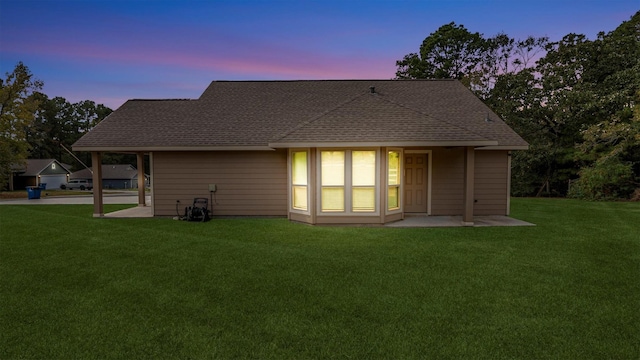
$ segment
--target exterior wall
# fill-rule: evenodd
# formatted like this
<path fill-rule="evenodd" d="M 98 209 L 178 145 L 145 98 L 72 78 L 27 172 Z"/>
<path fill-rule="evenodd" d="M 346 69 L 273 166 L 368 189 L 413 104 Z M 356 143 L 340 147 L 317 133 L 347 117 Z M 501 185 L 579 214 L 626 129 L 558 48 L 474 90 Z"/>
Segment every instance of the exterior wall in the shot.
<path fill-rule="evenodd" d="M 463 211 L 464 169 L 464 148 L 452 148 L 448 149 L 442 148 L 434 148 L 432 154 L 432 174 L 431 215 L 461 215 Z"/>
<path fill-rule="evenodd" d="M 509 164 L 507 151 L 489 151 L 477 150 L 475 158 L 476 162 L 475 171 L 475 183 L 474 192 L 475 196 L 474 215 L 508 215 L 508 190 Z"/>
<path fill-rule="evenodd" d="M 209 184 L 216 184 L 217 190 L 213 195 L 213 216 L 289 216 L 290 220 L 313 223 L 380 223 L 402 219 L 402 214 L 370 216 L 326 216 L 288 213 L 287 150 L 274 151 L 198 152 L 154 152 L 152 161 L 153 175 L 153 206 L 155 216 L 171 216 L 182 215 L 185 207 L 191 205 L 194 197 L 205 197 L 211 199 L 208 189 Z M 474 215 L 508 215 L 508 151 L 488 151 L 476 150 L 475 157 Z M 432 148 L 432 170 L 431 215 L 461 215 L 463 211 L 464 153 L 462 148 Z M 384 214 L 384 189 L 386 189 L 385 166 L 380 166 L 381 173 L 380 184 L 381 214 Z M 316 208 L 315 180 L 312 180 L 309 189 L 312 195 L 311 207 Z M 316 173 L 312 171 L 310 179 L 315 179 Z M 176 213 L 176 200 L 180 201 Z"/>
<path fill-rule="evenodd" d="M 331 216 L 325 215 L 323 216 L 317 216 L 316 224 L 334 225 L 343 224 L 381 224 L 382 222 L 380 215 L 374 216 L 359 216 L 355 215 L 351 216 Z"/>
<path fill-rule="evenodd" d="M 176 201 L 179 200 L 178 213 L 183 216 L 185 206 L 191 206 L 195 197 L 205 197 L 210 199 L 209 184 L 215 184 L 217 189 L 213 196 L 213 216 L 286 216 L 288 211 L 287 198 L 287 153 L 284 149 L 279 151 L 191 152 L 154 152 L 152 158 L 153 198 L 154 216 L 176 216 Z"/>
<path fill-rule="evenodd" d="M 508 215 L 508 178 L 509 174 L 508 151 L 475 150 L 475 159 L 474 215 Z M 464 148 L 454 148 L 448 149 L 440 148 L 434 148 L 432 158 L 433 165 L 432 170 L 432 210 L 431 215 L 461 215 L 463 211 L 464 169 Z"/>

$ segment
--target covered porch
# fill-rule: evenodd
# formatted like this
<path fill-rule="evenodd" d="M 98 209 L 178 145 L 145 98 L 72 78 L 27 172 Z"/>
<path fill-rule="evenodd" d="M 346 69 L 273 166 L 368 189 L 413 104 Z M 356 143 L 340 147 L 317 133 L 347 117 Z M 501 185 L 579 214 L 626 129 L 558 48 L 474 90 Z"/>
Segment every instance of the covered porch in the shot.
<path fill-rule="evenodd" d="M 145 170 L 144 152 L 136 152 L 137 182 L 138 204 L 137 211 L 133 211 L 129 209 L 122 210 L 125 216 L 121 216 L 120 212 L 116 212 L 105 215 L 104 210 L 103 178 L 102 167 L 102 153 L 97 151 L 92 151 L 92 165 L 93 171 L 92 175 L 93 185 L 93 217 L 153 217 L 153 208 L 147 202 L 145 194 Z M 132 214 L 137 216 L 128 216 Z"/>

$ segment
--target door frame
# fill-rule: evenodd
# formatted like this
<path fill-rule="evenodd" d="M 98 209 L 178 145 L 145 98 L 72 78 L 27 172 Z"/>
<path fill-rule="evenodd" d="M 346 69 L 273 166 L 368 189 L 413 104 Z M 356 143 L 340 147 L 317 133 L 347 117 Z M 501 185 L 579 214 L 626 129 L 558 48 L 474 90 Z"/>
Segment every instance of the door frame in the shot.
<path fill-rule="evenodd" d="M 407 154 L 427 154 L 427 187 L 426 191 L 427 197 L 427 215 L 432 215 L 432 208 L 431 204 L 432 196 L 432 150 L 428 150 L 405 150 L 404 153 Z M 403 198 L 404 196 L 404 168 L 402 172 L 403 176 L 402 182 L 403 186 Z M 404 212 L 404 203 L 403 206 L 403 214 Z M 404 161 L 403 164 L 404 167 Z"/>

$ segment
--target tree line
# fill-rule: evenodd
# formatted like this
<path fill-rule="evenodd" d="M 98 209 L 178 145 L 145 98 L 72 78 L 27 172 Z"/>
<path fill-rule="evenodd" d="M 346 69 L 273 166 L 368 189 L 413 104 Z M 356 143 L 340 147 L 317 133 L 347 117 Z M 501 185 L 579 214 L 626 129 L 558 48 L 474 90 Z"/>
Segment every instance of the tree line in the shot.
<path fill-rule="evenodd" d="M 7 186 L 12 171 L 24 165 L 27 158 L 42 159 L 53 158 L 65 164 L 71 165 L 72 170 L 79 170 L 84 167 L 66 149 L 71 150 L 71 145 L 110 114 L 113 110 L 101 104 L 97 104 L 93 101 L 87 100 L 71 103 L 62 97 L 50 98 L 42 92 L 43 82 L 36 79 L 27 66 L 20 61 L 11 73 L 5 73 L 5 78 L 0 78 L 0 190 Z M 104 164 L 135 164 L 135 155 L 119 154 L 105 154 L 103 160 Z M 73 154 L 84 163 L 90 165 L 90 154 L 85 152 L 77 152 Z"/>
<path fill-rule="evenodd" d="M 570 33 L 554 43 L 545 37 L 538 38 L 514 39 L 503 33 L 490 37 L 471 32 L 462 25 L 451 23 L 443 25 L 424 40 L 418 52 L 409 54 L 396 62 L 398 79 L 434 79 L 451 78 L 460 80 L 476 94 L 530 144 L 529 151 L 517 151 L 513 153 L 512 191 L 515 196 L 567 196 L 590 199 L 640 198 L 640 109 L 637 105 L 640 101 L 640 11 L 609 33 L 600 32 L 595 40 L 588 40 L 585 35 Z"/>

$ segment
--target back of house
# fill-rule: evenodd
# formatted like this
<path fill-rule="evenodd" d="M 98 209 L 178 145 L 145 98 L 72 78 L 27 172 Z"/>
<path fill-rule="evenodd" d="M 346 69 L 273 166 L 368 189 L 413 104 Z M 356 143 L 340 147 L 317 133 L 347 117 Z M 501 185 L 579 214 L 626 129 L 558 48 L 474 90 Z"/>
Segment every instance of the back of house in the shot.
<path fill-rule="evenodd" d="M 213 81 L 198 100 L 130 100 L 80 139 L 72 148 L 79 151 L 136 153 L 149 156 L 153 213 L 157 216 L 176 216 L 176 209 L 189 204 L 196 197 L 211 197 L 214 216 L 286 216 L 292 220 L 314 224 L 382 224 L 399 220 L 408 215 L 462 215 L 465 222 L 472 223 L 474 215 L 509 215 L 511 150 L 526 150 L 529 145 L 461 83 L 454 80 L 321 80 L 317 81 Z"/>

